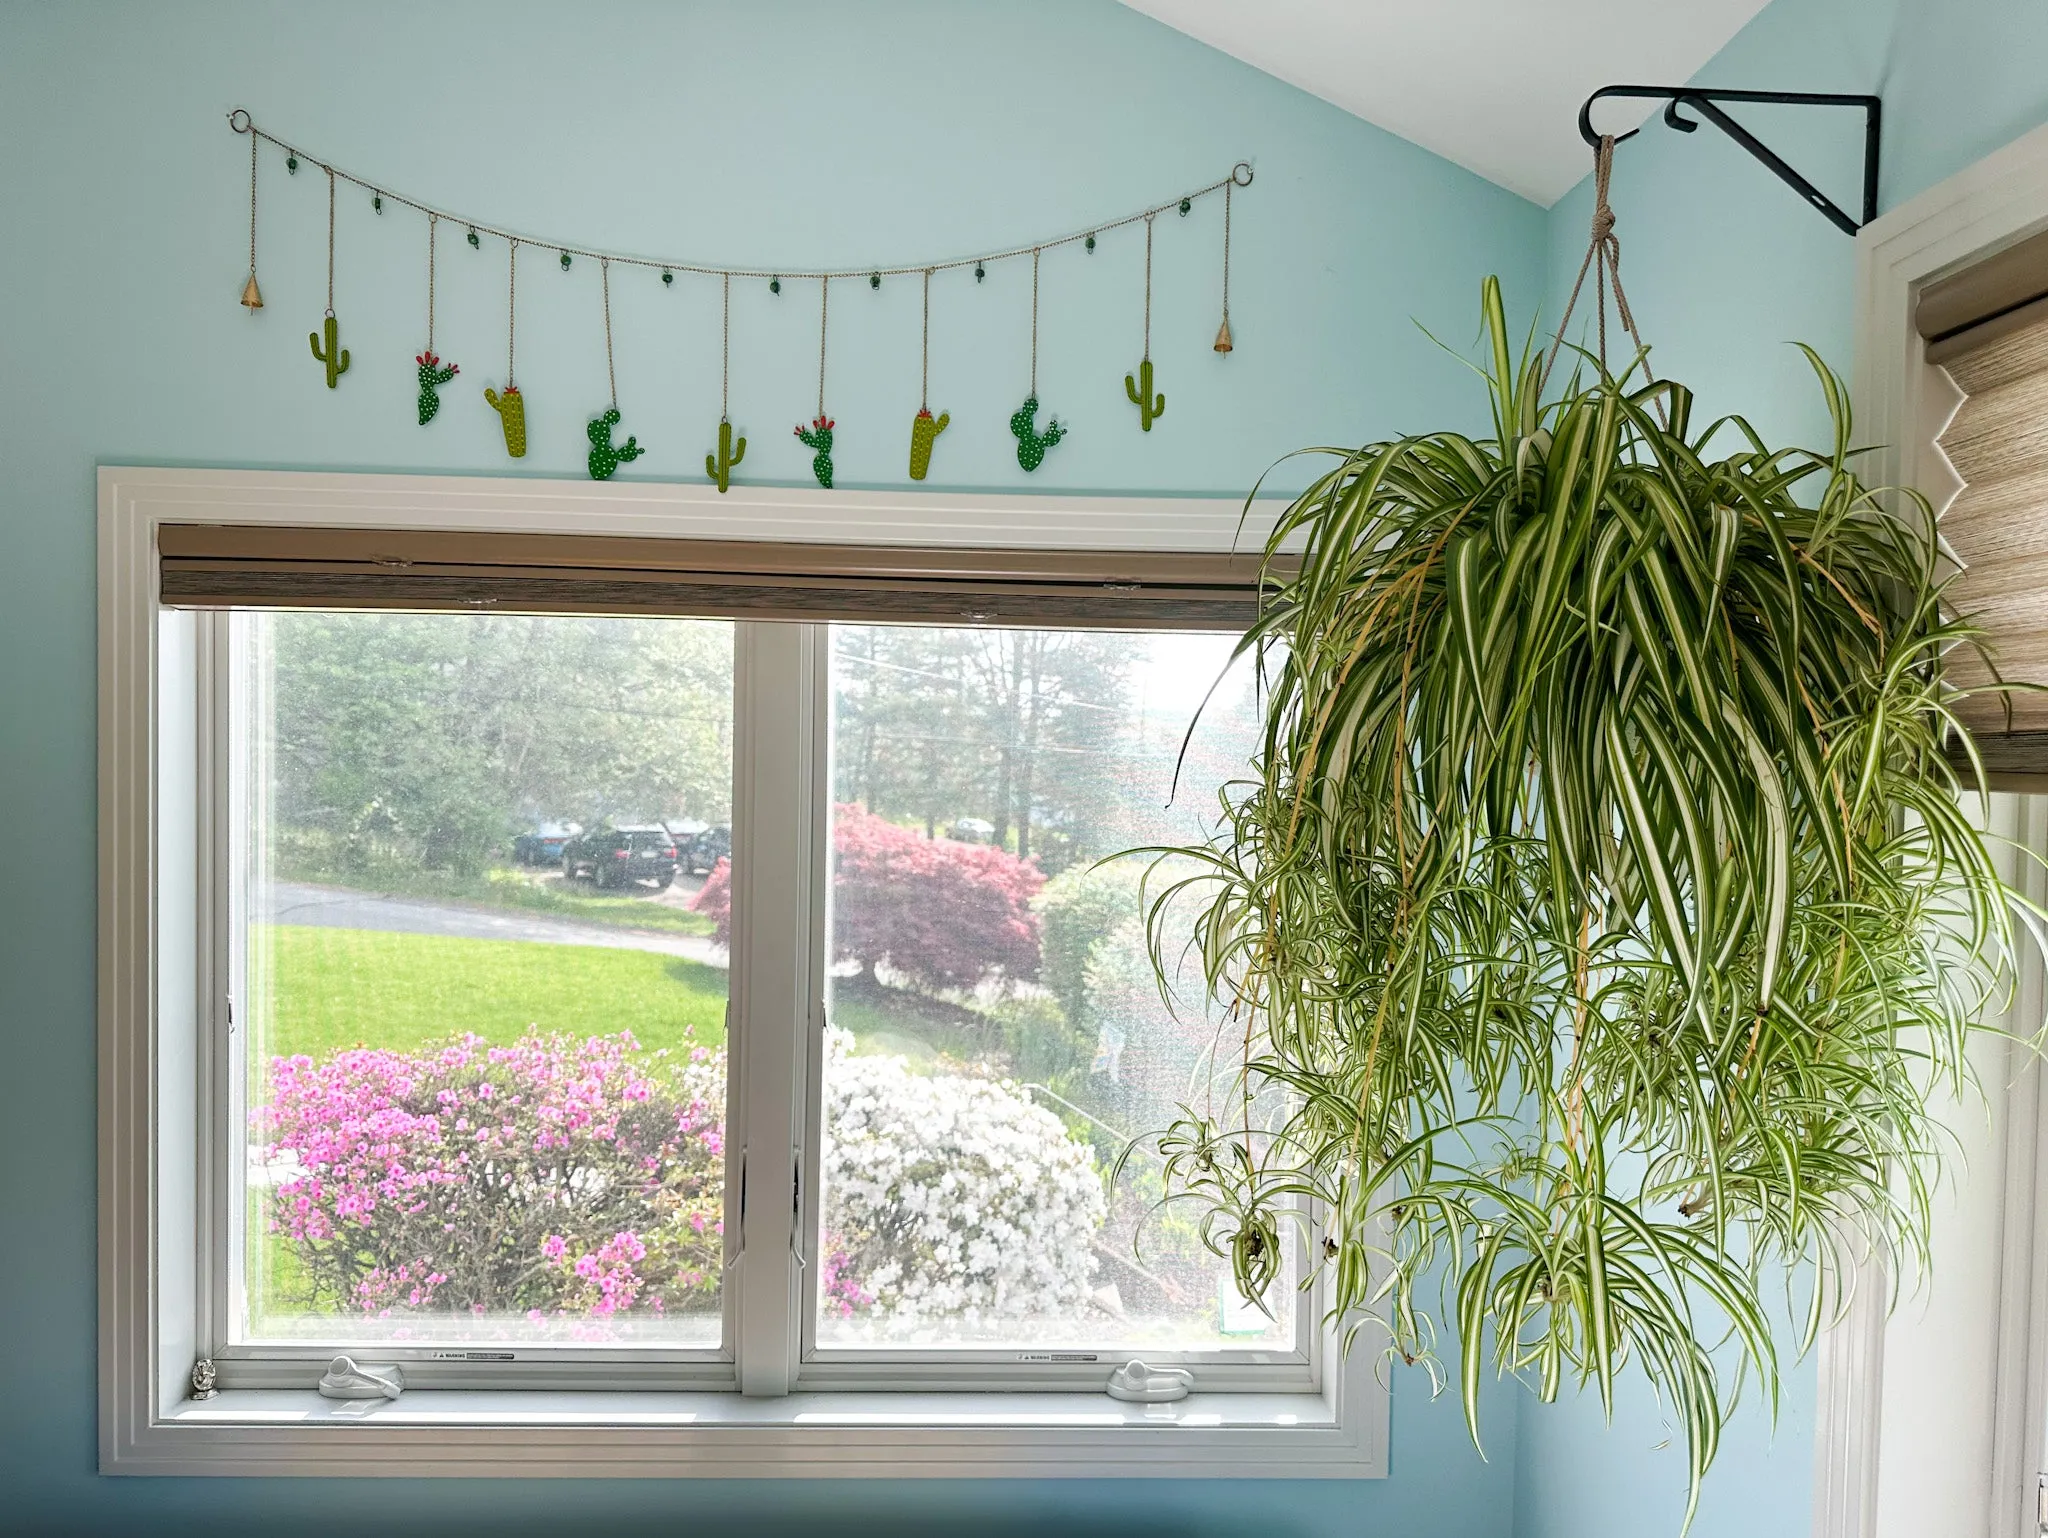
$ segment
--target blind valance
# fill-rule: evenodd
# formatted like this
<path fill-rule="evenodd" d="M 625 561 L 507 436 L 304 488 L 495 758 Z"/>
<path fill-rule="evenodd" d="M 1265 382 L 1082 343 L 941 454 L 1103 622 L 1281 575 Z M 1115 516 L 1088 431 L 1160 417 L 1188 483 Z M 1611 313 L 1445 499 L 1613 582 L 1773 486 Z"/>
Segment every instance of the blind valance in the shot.
<path fill-rule="evenodd" d="M 1258 554 L 863 546 L 804 543 L 179 523 L 159 527 L 160 599 L 173 607 L 299 607 L 574 612 L 879 623 L 1069 625 L 1108 629 L 1245 629 L 1257 615 L 1262 563 Z"/>

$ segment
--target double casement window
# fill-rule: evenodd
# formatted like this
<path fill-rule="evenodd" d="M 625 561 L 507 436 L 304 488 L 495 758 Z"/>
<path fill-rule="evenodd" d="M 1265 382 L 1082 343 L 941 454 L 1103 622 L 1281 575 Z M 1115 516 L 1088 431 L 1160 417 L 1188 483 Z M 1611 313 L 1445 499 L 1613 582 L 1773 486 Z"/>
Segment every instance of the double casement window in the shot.
<path fill-rule="evenodd" d="M 596 1455 L 629 1472 L 1022 1471 L 1380 1473 L 1386 1410 L 1367 1341 L 1339 1360 L 1306 1264 L 1316 1214 L 1301 1212 L 1292 1264 L 1267 1298 L 1240 1298 L 1192 1206 L 1166 1202 L 1157 1159 L 1129 1141 L 1226 1092 L 1238 1034 L 1189 966 L 1162 999 L 1141 908 L 1145 847 L 1196 844 L 1257 744 L 1256 680 L 1231 654 L 1258 601 L 1257 560 L 1229 552 L 1240 507 L 1106 502 L 1040 549 L 1016 533 L 1076 509 L 1024 498 L 913 506 L 947 541 L 905 539 L 908 509 L 875 499 L 549 485 L 110 470 L 102 475 L 102 1005 L 104 1081 L 104 1464 L 118 1470 L 581 1469 Z M 339 1355 L 405 1386 L 397 1398 L 322 1399 L 316 1387 Z M 1151 1378 L 1159 1399 L 1111 1397 L 1116 1375 Z M 1175 972 L 1173 911 L 1153 938 Z"/>

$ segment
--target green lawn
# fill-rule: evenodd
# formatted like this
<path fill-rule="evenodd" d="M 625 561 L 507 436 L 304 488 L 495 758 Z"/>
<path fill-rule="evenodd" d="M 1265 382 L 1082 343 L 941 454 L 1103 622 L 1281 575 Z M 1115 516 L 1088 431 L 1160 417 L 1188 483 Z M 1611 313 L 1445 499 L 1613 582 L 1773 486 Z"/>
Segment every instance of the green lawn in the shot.
<path fill-rule="evenodd" d="M 405 1050 L 468 1031 L 498 1044 L 513 1042 L 532 1027 L 584 1037 L 630 1029 L 645 1048 L 723 1044 L 727 973 L 690 960 L 646 952 L 516 941 L 440 937 L 323 927 L 251 925 L 251 945 L 269 948 L 272 1014 L 263 1048 L 268 1055 L 304 1053 L 317 1059 L 355 1045 Z"/>

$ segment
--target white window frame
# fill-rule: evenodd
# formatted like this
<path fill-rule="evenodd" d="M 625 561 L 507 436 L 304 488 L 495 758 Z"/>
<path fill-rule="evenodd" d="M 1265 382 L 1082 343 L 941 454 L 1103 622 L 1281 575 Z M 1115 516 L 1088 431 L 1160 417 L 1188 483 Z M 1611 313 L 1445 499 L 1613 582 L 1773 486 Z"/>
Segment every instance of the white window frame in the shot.
<path fill-rule="evenodd" d="M 1020 1380 L 964 1353 L 886 1366 L 804 1348 L 796 1175 L 780 1156 L 752 1167 L 742 1265 L 778 1265 L 789 1288 L 751 1286 L 729 1329 L 742 1367 L 725 1391 L 670 1381 L 637 1390 L 611 1365 L 597 1381 L 468 1379 L 451 1367 L 390 1403 L 322 1401 L 299 1377 L 236 1363 L 213 1400 L 189 1398 L 191 1366 L 212 1347 L 213 1257 L 223 1253 L 205 1160 L 235 1120 L 207 1054 L 226 1022 L 221 937 L 234 926 L 199 818 L 229 818 L 222 735 L 200 731 L 226 625 L 159 610 L 156 527 L 173 522 L 1081 549 L 1229 550 L 1263 537 L 1277 506 L 1228 500 L 906 494 L 442 477 L 103 467 L 99 474 L 99 632 L 100 1462 L 104 1473 L 814 1477 L 952 1475 L 1383 1478 L 1387 1471 L 1389 1396 L 1369 1337 L 1345 1357 L 1322 1329 L 1282 1393 L 1210 1367 L 1188 1399 L 1149 1406 L 1109 1400 L 1099 1382 L 1122 1357 Z M 735 836 L 748 838 L 736 900 L 732 1010 L 791 1027 L 737 1032 L 732 1092 L 751 1143 L 789 1149 L 815 1121 L 824 861 L 822 750 L 828 684 L 822 627 L 756 623 L 738 631 L 735 688 L 752 727 L 735 742 Z M 808 818 L 749 816 L 747 796 L 818 809 Z M 802 1217 L 815 1229 L 815 1189 L 807 1189 Z"/>
<path fill-rule="evenodd" d="M 1891 1279 L 1875 1259 L 1863 1267 L 1843 1320 L 1819 1342 L 1813 1526 L 1816 1538 L 1914 1538 L 1936 1532 L 1996 1538 L 2036 1538 L 2044 1525 L 2040 1480 L 2048 1462 L 2048 1078 L 2030 1050 L 1987 1037 L 1972 1051 L 1984 1094 L 1949 1118 L 1962 1153 L 1936 1205 L 1931 1286 L 1905 1276 L 1898 1309 L 1887 1313 Z M 1962 398 L 1944 370 L 1928 364 L 1913 316 L 1921 288 L 2048 227 L 2048 126 L 2031 132 L 1884 215 L 1858 233 L 1854 385 L 1858 444 L 1877 444 L 1862 470 L 1872 484 L 1915 486 L 1944 508 L 1962 485 L 1937 443 Z M 2048 854 L 2048 803 L 2038 794 L 1993 795 L 1988 829 L 2036 853 Z M 2012 1010 L 1996 1025 L 2029 1033 L 2043 1016 L 2044 978 L 2028 954 Z M 2038 863 L 2014 861 L 2007 873 L 2038 903 L 2048 892 Z"/>

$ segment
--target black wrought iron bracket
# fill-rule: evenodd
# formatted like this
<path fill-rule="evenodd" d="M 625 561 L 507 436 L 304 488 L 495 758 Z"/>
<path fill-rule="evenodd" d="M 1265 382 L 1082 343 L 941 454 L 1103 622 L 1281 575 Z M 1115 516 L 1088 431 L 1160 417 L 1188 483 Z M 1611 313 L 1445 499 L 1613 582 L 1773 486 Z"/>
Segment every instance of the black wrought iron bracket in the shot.
<path fill-rule="evenodd" d="M 1631 85 L 1603 86 L 1586 100 L 1579 115 L 1579 129 L 1586 142 L 1597 149 L 1601 137 L 1592 126 L 1591 115 L 1594 104 L 1606 98 L 1666 99 L 1664 122 L 1670 127 L 1690 134 L 1700 125 L 1680 114 L 1681 105 L 1714 124 L 1838 227 L 1852 236 L 1876 217 L 1881 133 L 1881 98 L 1871 95 L 1754 91 Z M 1716 105 L 1717 101 L 1852 107 L 1861 108 L 1865 115 L 1865 138 L 1862 219 L 1852 217 L 1726 112 Z M 1632 137 L 1639 129 L 1616 136 L 1616 143 Z"/>

